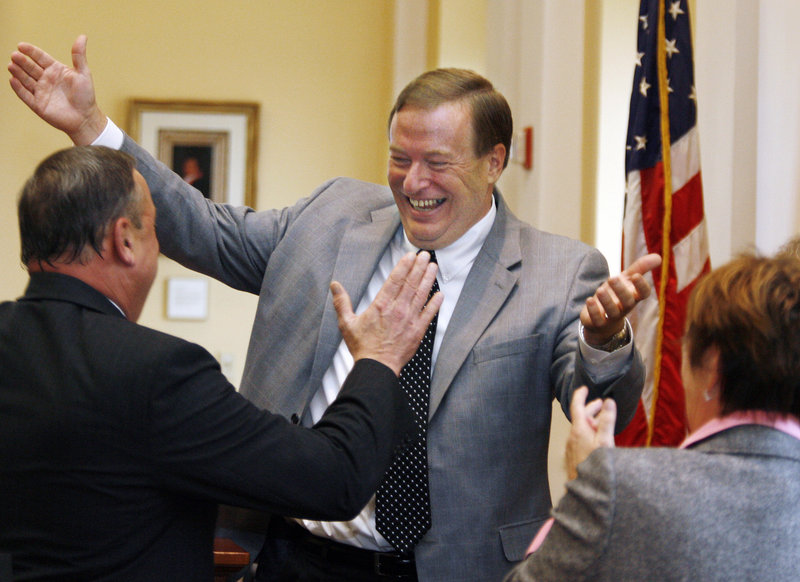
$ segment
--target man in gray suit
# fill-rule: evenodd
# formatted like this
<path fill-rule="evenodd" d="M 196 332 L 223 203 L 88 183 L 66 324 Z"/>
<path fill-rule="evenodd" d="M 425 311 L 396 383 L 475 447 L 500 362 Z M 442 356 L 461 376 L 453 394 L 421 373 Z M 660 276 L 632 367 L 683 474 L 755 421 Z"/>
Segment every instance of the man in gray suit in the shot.
<path fill-rule="evenodd" d="M 163 253 L 193 269 L 260 296 L 241 391 L 254 402 L 307 426 L 316 421 L 336 394 L 351 360 L 335 326 L 335 313 L 326 292 L 329 280 L 337 278 L 360 306 L 367 305 L 402 252 L 418 249 L 436 250 L 440 270 L 437 279 L 444 296 L 433 345 L 426 447 L 431 524 L 412 552 L 396 552 L 377 529 L 373 502 L 351 523 L 303 522 L 301 527 L 275 519 L 261 567 L 278 554 L 289 561 L 270 579 L 498 580 L 513 562 L 522 559 L 527 543 L 547 516 L 551 505 L 547 476 L 547 450 L 553 397 L 566 406 L 574 390 L 585 383 L 594 395 L 612 396 L 620 406 L 620 428 L 633 417 L 645 374 L 625 316 L 650 290 L 642 275 L 660 263 L 658 255 L 648 255 L 622 274 L 611 278 L 601 253 L 579 242 L 539 231 L 514 217 L 495 186 L 508 161 L 513 124 L 508 104 L 486 79 L 464 70 L 439 70 L 421 76 L 401 93 L 390 116 L 389 188 L 348 179 L 333 179 L 289 209 L 260 212 L 211 204 L 116 128 L 98 108 L 86 59 L 86 38 L 80 36 L 73 48 L 73 70 L 36 47 L 23 43 L 11 57 L 12 88 L 32 110 L 80 144 L 100 143 L 134 154 L 151 189 L 159 214 L 159 236 Z"/>

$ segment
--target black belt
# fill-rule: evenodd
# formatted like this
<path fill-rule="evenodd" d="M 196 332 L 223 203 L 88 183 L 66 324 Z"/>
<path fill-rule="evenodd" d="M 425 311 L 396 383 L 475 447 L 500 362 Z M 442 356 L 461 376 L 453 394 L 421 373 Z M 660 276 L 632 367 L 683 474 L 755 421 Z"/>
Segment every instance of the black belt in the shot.
<path fill-rule="evenodd" d="M 403 555 L 392 552 L 380 552 L 359 548 L 313 535 L 303 528 L 304 535 L 294 540 L 303 551 L 336 564 L 353 567 L 366 572 L 370 572 L 378 576 L 407 578 L 411 580 L 416 580 L 416 568 L 413 554 Z"/>

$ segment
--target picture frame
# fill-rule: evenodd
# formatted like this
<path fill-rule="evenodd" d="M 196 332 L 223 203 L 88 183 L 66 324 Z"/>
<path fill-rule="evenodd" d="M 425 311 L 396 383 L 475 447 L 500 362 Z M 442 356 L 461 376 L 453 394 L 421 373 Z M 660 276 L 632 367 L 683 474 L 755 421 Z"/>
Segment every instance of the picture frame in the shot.
<path fill-rule="evenodd" d="M 238 206 L 256 207 L 256 172 L 258 153 L 258 130 L 260 107 L 256 102 L 156 100 L 136 98 L 129 102 L 129 134 L 143 147 L 213 201 Z"/>
<path fill-rule="evenodd" d="M 165 315 L 167 319 L 178 320 L 207 320 L 209 308 L 209 279 L 198 277 L 168 277 L 166 281 L 165 308 Z"/>

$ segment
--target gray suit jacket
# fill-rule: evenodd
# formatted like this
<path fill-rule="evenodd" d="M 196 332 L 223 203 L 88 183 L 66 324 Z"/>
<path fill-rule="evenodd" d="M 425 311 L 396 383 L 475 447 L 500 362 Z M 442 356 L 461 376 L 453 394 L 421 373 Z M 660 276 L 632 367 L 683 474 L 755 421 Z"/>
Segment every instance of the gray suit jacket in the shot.
<path fill-rule="evenodd" d="M 579 242 L 539 231 L 517 220 L 496 192 L 497 218 L 471 270 L 442 343 L 432 380 L 428 448 L 433 526 L 415 551 L 420 580 L 499 580 L 524 551 L 551 508 L 547 474 L 547 456 L 552 400 L 557 397 L 566 411 L 573 389 L 583 384 L 613 394 L 619 404 L 621 425 L 632 419 L 643 383 L 644 369 L 637 352 L 615 381 L 597 386 L 585 375 L 577 349 L 578 316 L 583 303 L 609 274 L 601 253 Z M 296 421 L 302 417 L 341 340 L 328 287 L 332 278 L 341 282 L 357 305 L 400 220 L 389 188 L 345 178 L 330 181 L 290 208 L 260 212 L 210 204 L 127 138 L 123 149 L 138 157 L 140 169 L 153 192 L 161 251 L 190 268 L 209 274 L 234 287 L 260 295 L 241 390 L 253 402 Z"/>
<path fill-rule="evenodd" d="M 579 477 L 568 484 L 568 492 L 554 511 L 555 522 L 541 547 L 511 573 L 506 581 L 627 581 L 631 580 L 686 581 L 800 581 L 800 441 L 775 429 L 752 424 L 725 430 L 687 449 L 598 449 L 579 468 Z"/>

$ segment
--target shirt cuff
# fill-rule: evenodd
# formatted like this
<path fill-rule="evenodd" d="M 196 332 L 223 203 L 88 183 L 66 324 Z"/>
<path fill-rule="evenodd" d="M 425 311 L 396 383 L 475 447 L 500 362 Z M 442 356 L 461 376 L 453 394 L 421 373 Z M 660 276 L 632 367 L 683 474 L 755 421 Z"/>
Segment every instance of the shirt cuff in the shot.
<path fill-rule="evenodd" d="M 629 336 L 630 340 L 627 344 L 612 352 L 608 352 L 594 348 L 587 343 L 584 338 L 584 326 L 579 323 L 579 347 L 581 355 L 584 361 L 585 370 L 596 382 L 600 383 L 616 376 L 631 356 L 633 348 L 633 332 L 628 320 L 626 318 L 625 323 Z"/>
<path fill-rule="evenodd" d="M 121 129 L 109 118 L 107 118 L 107 125 L 98 137 L 93 141 L 91 145 L 96 146 L 105 146 L 117 150 L 121 149 L 124 139 L 124 135 Z"/>

